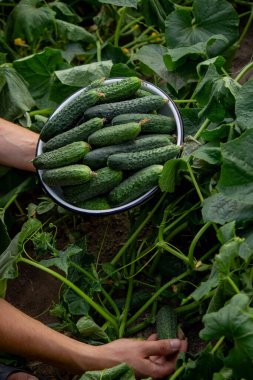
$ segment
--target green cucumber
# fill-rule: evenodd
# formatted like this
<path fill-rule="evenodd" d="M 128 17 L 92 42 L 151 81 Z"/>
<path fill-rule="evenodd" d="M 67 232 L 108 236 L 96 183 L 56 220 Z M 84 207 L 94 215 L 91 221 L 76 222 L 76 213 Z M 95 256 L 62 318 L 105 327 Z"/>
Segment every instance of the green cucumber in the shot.
<path fill-rule="evenodd" d="M 96 104 L 101 96 L 96 90 L 91 90 L 87 91 L 84 89 L 80 94 L 73 98 L 70 97 L 68 103 L 63 106 L 56 111 L 48 120 L 43 127 L 40 133 L 41 140 L 45 142 L 58 134 L 70 129 L 74 127 L 85 111 L 87 109 L 92 106 Z"/>
<path fill-rule="evenodd" d="M 149 135 L 139 136 L 135 139 L 131 141 L 127 142 L 123 144 L 117 144 L 94 149 L 87 153 L 84 158 L 83 163 L 89 166 L 93 169 L 97 169 L 106 166 L 108 157 L 113 154 L 118 153 L 139 151 L 146 150 L 167 145 L 171 144 L 171 136 L 167 135 L 160 135 Z"/>
<path fill-rule="evenodd" d="M 84 209 L 93 210 L 101 210 L 110 209 L 111 207 L 106 197 L 101 196 L 99 197 L 95 197 L 91 199 L 77 203 L 77 206 Z"/>
<path fill-rule="evenodd" d="M 142 98 L 137 98 L 118 102 L 103 104 L 99 104 L 91 107 L 87 109 L 84 113 L 84 117 L 89 118 L 99 117 L 106 118 L 107 121 L 109 121 L 118 115 L 125 113 L 138 113 L 142 112 L 146 113 L 157 110 L 161 109 L 169 100 L 158 95 L 149 95 L 151 96 L 146 96 Z"/>
<path fill-rule="evenodd" d="M 42 178 L 45 183 L 50 186 L 60 186 L 77 185 L 82 184 L 90 180 L 95 174 L 87 165 L 79 164 L 74 164 L 72 165 L 66 166 L 58 168 L 46 170 L 42 173 Z"/>
<path fill-rule="evenodd" d="M 99 92 L 101 92 L 102 95 L 99 100 L 99 103 L 106 103 L 123 100 L 133 97 L 138 89 L 141 87 L 141 79 L 140 79 L 136 77 L 130 77 L 125 79 L 116 81 L 109 84 L 105 84 L 95 89 Z"/>
<path fill-rule="evenodd" d="M 151 94 L 150 92 L 145 90 L 140 89 L 138 90 L 137 91 L 135 95 L 135 97 L 140 98 L 146 96 L 150 96 Z"/>
<path fill-rule="evenodd" d="M 32 162 L 36 169 L 51 169 L 65 166 L 79 162 L 90 150 L 90 145 L 87 143 L 82 141 L 78 141 L 59 148 L 49 152 L 45 152 L 36 157 Z"/>
<path fill-rule="evenodd" d="M 132 140 L 137 137 L 141 130 L 141 127 L 139 123 L 129 123 L 125 124 L 120 124 L 116 126 L 109 126 L 99 130 L 90 135 L 88 139 L 88 143 L 96 147 L 107 146 L 109 145 L 122 143 L 126 141 Z"/>
<path fill-rule="evenodd" d="M 174 117 L 157 114 L 139 113 L 141 114 L 124 114 L 116 116 L 112 121 L 112 125 L 121 124 L 131 122 L 141 122 L 142 133 L 163 133 L 167 134 L 175 131 L 176 125 Z"/>
<path fill-rule="evenodd" d="M 158 180 L 161 173 L 163 169 L 163 165 L 152 165 L 150 166 L 138 171 L 124 180 L 119 185 L 114 187 L 111 191 L 108 196 L 109 203 L 113 206 L 119 206 L 125 204 L 134 200 L 141 196 L 150 190 L 154 187 L 158 185 Z"/>
<path fill-rule="evenodd" d="M 178 327 L 177 322 L 177 316 L 175 311 L 168 305 L 163 305 L 159 310 L 156 316 L 156 328 L 157 334 L 159 339 L 173 339 L 177 338 Z"/>
<path fill-rule="evenodd" d="M 100 129 L 101 129 L 104 123 L 104 119 L 100 118 L 93 118 L 67 131 L 57 135 L 51 139 L 43 145 L 43 150 L 44 152 L 53 150 L 66 145 L 73 142 L 78 141 L 86 141 L 91 134 Z"/>
<path fill-rule="evenodd" d="M 137 152 L 121 153 L 117 153 L 112 155 L 108 157 L 107 164 L 110 167 L 116 170 L 138 170 L 145 167 L 155 164 L 163 164 L 168 160 L 176 157 L 180 151 L 180 146 L 174 144 L 170 144 L 165 146 L 147 150 Z"/>
<path fill-rule="evenodd" d="M 67 202 L 71 203 L 76 204 L 82 201 L 86 200 L 102 195 L 106 194 L 110 191 L 122 181 L 123 175 L 122 171 L 114 170 L 108 167 L 97 169 L 96 175 L 88 182 L 82 185 L 73 186 L 65 187 L 63 193 L 64 197 Z"/>

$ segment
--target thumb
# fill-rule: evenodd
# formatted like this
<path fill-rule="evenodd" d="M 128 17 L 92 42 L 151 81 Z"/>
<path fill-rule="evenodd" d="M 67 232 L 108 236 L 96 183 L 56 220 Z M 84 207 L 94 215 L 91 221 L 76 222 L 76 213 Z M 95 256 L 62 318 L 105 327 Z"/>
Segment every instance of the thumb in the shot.
<path fill-rule="evenodd" d="M 181 347 L 181 343 L 180 339 L 165 339 L 163 340 L 157 340 L 151 341 L 153 340 L 147 340 L 145 343 L 144 348 L 144 352 L 145 356 L 169 356 L 174 354 L 179 351 Z"/>

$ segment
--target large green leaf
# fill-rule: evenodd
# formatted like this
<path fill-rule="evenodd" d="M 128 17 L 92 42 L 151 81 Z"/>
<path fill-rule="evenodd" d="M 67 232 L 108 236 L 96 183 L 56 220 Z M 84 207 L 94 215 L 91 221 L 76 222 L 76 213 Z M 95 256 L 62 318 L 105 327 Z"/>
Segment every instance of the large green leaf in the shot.
<path fill-rule="evenodd" d="M 57 26 L 57 31 L 58 37 L 66 40 L 73 41 L 80 41 L 88 43 L 93 43 L 93 45 L 96 41 L 95 37 L 84 28 L 82 27 L 62 20 L 56 19 L 55 22 L 56 28 Z"/>
<path fill-rule="evenodd" d="M 12 120 L 21 117 L 25 112 L 30 111 L 35 104 L 33 99 L 24 81 L 19 75 L 14 68 L 7 66 L 1 66 L 0 69 L 0 116 L 5 119 Z"/>
<path fill-rule="evenodd" d="M 145 18 L 145 22 L 150 25 L 159 27 L 163 31 L 165 27 L 165 20 L 167 15 L 172 12 L 175 8 L 173 2 L 169 0 L 141 0 L 139 4 L 138 3 L 140 12 L 144 17 Z"/>
<path fill-rule="evenodd" d="M 227 143 L 221 145 L 221 151 L 223 159 L 223 163 L 221 169 L 221 173 L 217 188 L 221 192 L 232 199 L 253 205 L 253 129 L 248 129 L 239 137 Z"/>
<path fill-rule="evenodd" d="M 32 95 L 36 102 L 37 107 L 41 108 L 45 108 L 54 107 L 56 104 L 50 100 L 50 96 L 52 88 L 55 84 L 54 79 L 54 74 L 55 70 L 62 68 L 66 63 L 63 59 L 60 50 L 56 49 L 49 48 L 45 48 L 42 52 L 31 55 L 13 62 L 13 65 L 17 71 L 25 80 L 29 85 L 29 89 Z"/>
<path fill-rule="evenodd" d="M 132 7 L 137 8 L 137 0 L 97 0 L 101 3 L 110 4 L 119 6 L 124 7 Z"/>
<path fill-rule="evenodd" d="M 219 339 L 220 337 L 224 336 L 231 341 L 234 342 L 234 346 L 229 355 L 231 359 L 231 355 L 234 359 L 238 354 L 241 359 L 243 356 L 250 361 L 252 367 L 253 353 L 253 309 L 249 307 L 249 297 L 245 294 L 236 294 L 222 309 L 217 312 L 206 314 L 203 318 L 203 320 L 205 327 L 200 333 L 200 337 L 205 340 Z M 234 365 L 230 359 L 230 365 Z"/>
<path fill-rule="evenodd" d="M 215 122 L 219 122 L 223 121 L 225 117 L 234 117 L 235 100 L 240 88 L 237 82 L 234 81 L 231 77 L 227 76 L 223 76 L 219 74 L 214 64 L 211 64 L 202 80 L 199 83 L 196 89 L 196 97 L 202 109 L 200 113 L 200 117 L 203 116 L 208 117 L 211 121 Z"/>
<path fill-rule="evenodd" d="M 205 222 L 211 221 L 222 225 L 226 223 L 234 220 L 239 223 L 245 223 L 253 220 L 253 205 L 249 205 L 248 203 L 241 202 L 231 198 L 221 193 L 215 194 L 205 199 L 203 203 L 202 214 Z"/>
<path fill-rule="evenodd" d="M 88 371 L 83 375 L 81 376 L 79 380 L 135 380 L 135 376 L 133 371 L 127 364 L 123 363 L 111 368 L 98 371 Z"/>
<path fill-rule="evenodd" d="M 112 61 L 103 61 L 101 62 L 94 62 L 94 63 L 77 66 L 69 69 L 61 70 L 56 70 L 55 74 L 62 84 L 71 86 L 84 87 L 91 83 L 91 82 L 96 80 L 102 77 L 109 77 L 110 72 L 113 64 Z"/>
<path fill-rule="evenodd" d="M 55 12 L 44 4 L 41 6 L 41 0 L 21 0 L 16 6 L 13 10 L 8 18 L 6 29 L 6 35 L 10 43 L 13 43 L 15 38 L 20 38 L 24 39 L 27 43 L 32 45 L 36 43 L 48 30 L 53 29 L 54 25 L 54 18 Z"/>
<path fill-rule="evenodd" d="M 169 48 L 173 48 L 184 47 L 194 45 L 200 42 L 204 42 L 214 35 L 221 34 L 227 39 L 227 42 L 223 41 L 217 41 L 210 50 L 210 56 L 216 56 L 225 49 L 236 41 L 238 34 L 238 29 L 239 21 L 237 13 L 231 4 L 225 0 L 194 0 L 193 4 L 192 15 L 188 10 L 178 9 L 173 12 L 166 18 L 165 25 L 165 29 L 166 41 Z"/>
<path fill-rule="evenodd" d="M 253 100 L 253 77 L 247 81 L 241 88 L 237 96 L 235 106 L 235 111 L 237 119 L 238 125 L 243 129 L 253 128 L 253 110 L 252 106 Z"/>

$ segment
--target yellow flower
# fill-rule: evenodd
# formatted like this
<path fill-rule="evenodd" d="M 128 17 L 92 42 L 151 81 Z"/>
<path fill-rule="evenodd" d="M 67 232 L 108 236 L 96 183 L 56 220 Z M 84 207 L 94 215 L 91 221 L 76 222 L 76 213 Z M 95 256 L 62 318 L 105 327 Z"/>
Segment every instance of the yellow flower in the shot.
<path fill-rule="evenodd" d="M 122 48 L 123 53 L 127 54 L 129 51 L 130 50 L 126 48 Z"/>
<path fill-rule="evenodd" d="M 15 38 L 14 40 L 14 44 L 17 46 L 27 46 L 26 41 L 21 38 Z"/>

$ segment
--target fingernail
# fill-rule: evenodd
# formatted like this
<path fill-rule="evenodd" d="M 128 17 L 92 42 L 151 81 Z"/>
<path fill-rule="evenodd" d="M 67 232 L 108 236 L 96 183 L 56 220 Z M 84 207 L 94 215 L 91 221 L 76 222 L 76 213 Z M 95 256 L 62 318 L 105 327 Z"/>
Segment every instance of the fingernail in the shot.
<path fill-rule="evenodd" d="M 171 348 L 174 350 L 179 350 L 179 349 L 181 345 L 181 341 L 178 339 L 171 339 L 170 342 Z"/>

